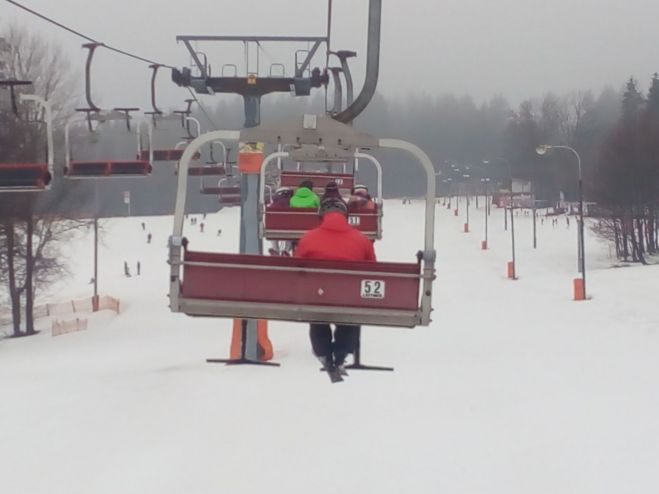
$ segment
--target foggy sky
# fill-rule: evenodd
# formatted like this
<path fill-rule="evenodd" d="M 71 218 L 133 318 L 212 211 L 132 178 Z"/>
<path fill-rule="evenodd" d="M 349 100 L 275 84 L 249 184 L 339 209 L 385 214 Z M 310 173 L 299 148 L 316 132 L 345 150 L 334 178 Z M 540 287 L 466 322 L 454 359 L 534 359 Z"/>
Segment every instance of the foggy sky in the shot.
<path fill-rule="evenodd" d="M 607 83 L 619 88 L 630 75 L 634 75 L 645 89 L 652 73 L 659 70 L 659 1 L 649 0 L 384 0 L 382 56 L 379 91 L 388 96 L 403 96 L 410 92 L 471 94 L 478 102 L 500 93 L 515 104 L 528 97 L 540 96 L 550 90 L 559 93 L 577 89 L 601 90 Z M 326 28 L 327 0 L 23 0 L 26 5 L 103 42 L 175 66 L 190 65 L 185 47 L 174 42 L 176 34 L 324 35 Z M 146 65 L 107 51 L 99 51 L 94 69 L 94 83 L 99 102 L 108 106 L 148 106 L 149 73 Z M 367 0 L 334 0 L 332 49 L 355 49 L 362 56 L 353 63 L 357 88 L 361 87 L 365 52 Z M 15 22 L 56 40 L 63 46 L 81 75 L 85 53 L 80 47 L 82 40 L 22 11 L 12 5 L 0 0 L 0 23 Z M 169 73 L 163 72 L 158 84 L 162 106 L 175 105 L 188 94 L 169 82 Z M 240 48 L 235 46 L 224 53 L 209 53 L 214 66 L 241 60 Z M 284 62 L 291 66 L 292 57 L 284 57 L 274 48 L 267 48 L 261 63 Z M 211 103 L 214 98 L 204 97 L 203 102 Z"/>

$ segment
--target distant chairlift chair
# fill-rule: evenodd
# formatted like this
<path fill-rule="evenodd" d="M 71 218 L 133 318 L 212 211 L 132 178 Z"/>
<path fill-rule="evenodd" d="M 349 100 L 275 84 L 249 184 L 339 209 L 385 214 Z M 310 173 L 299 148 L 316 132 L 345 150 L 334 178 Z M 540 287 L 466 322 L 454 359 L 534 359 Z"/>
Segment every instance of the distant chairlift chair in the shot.
<path fill-rule="evenodd" d="M 53 175 L 54 155 L 53 120 L 51 105 L 41 97 L 35 95 L 19 94 L 20 102 L 33 102 L 42 110 L 43 120 L 28 123 L 41 123 L 45 124 L 46 142 L 46 162 L 11 162 L 0 163 L 0 192 L 37 192 L 49 189 Z M 16 99 L 15 87 L 29 85 L 30 81 L 22 81 L 10 80 L 8 81 L 0 81 L 0 87 L 9 87 L 12 110 L 17 118 L 21 119 Z"/>

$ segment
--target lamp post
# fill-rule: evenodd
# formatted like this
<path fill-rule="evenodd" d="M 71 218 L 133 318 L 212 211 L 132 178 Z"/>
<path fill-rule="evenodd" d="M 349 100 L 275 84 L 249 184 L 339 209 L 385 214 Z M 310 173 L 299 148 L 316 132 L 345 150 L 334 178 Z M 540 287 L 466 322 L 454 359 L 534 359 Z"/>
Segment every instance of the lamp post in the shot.
<path fill-rule="evenodd" d="M 489 207 L 488 194 L 488 190 L 490 179 L 489 177 L 486 178 L 482 178 L 481 181 L 484 185 L 485 198 L 485 205 L 484 209 L 485 213 L 485 238 L 481 245 L 483 250 L 488 250 L 488 225 Z"/>
<path fill-rule="evenodd" d="M 469 233 L 469 210 L 470 202 L 469 191 L 469 187 L 465 187 L 466 209 L 466 222 L 464 225 L 464 233 Z M 468 181 L 471 175 L 467 174 L 463 174 L 463 177 L 466 181 L 469 186 Z"/>
<path fill-rule="evenodd" d="M 448 208 L 446 209 L 451 209 L 452 197 L 453 190 L 451 185 L 452 181 L 452 178 L 448 178 L 444 179 L 443 178 L 442 183 L 446 184 L 447 195 L 448 199 L 446 207 Z"/>
<path fill-rule="evenodd" d="M 514 207 L 512 166 L 508 160 L 503 160 L 507 163 L 508 167 L 510 182 L 510 194 L 509 198 L 510 204 L 510 216 L 511 238 L 512 261 L 508 267 L 508 277 L 513 280 L 517 280 L 516 273 L 516 262 L 515 241 L 514 218 Z"/>
<path fill-rule="evenodd" d="M 578 234 L 579 270 L 582 276 L 581 280 L 575 280 L 574 292 L 575 300 L 586 300 L 586 278 L 585 255 L 584 215 L 583 186 L 581 160 L 580 156 L 576 150 L 569 146 L 559 145 L 539 145 L 536 150 L 537 154 L 542 156 L 552 149 L 562 149 L 567 150 L 573 153 L 577 160 L 578 172 L 579 217 L 579 225 Z M 581 282 L 579 287 L 578 281 Z"/>

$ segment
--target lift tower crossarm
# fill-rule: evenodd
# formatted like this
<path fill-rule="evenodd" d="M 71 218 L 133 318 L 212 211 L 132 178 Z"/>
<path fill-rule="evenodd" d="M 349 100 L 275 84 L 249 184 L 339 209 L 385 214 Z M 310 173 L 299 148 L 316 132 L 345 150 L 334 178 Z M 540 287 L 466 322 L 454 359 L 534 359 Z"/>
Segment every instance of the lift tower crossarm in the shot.
<path fill-rule="evenodd" d="M 184 43 L 200 73 L 200 77 L 193 77 L 189 68 L 185 68 L 180 71 L 174 69 L 172 75 L 173 80 L 178 86 L 191 87 L 200 94 L 231 93 L 257 97 L 276 92 L 289 92 L 294 91 L 297 96 L 309 95 L 310 89 L 320 87 L 328 82 L 328 76 L 315 69 L 309 78 L 303 76 L 322 43 L 328 43 L 330 38 L 319 36 L 215 36 L 181 35 L 175 39 Z M 304 58 L 295 69 L 295 77 L 257 77 L 249 80 L 244 76 L 222 77 L 211 77 L 205 64 L 192 44 L 193 41 L 228 42 L 233 41 L 247 43 L 276 42 L 305 42 L 313 44 Z"/>

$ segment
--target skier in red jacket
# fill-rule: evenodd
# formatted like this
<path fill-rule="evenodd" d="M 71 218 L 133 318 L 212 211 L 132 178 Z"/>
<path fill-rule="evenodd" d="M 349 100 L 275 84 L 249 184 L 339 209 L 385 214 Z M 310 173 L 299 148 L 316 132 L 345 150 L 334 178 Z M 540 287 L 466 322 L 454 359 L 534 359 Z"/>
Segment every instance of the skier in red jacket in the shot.
<path fill-rule="evenodd" d="M 322 221 L 319 227 L 308 232 L 302 237 L 295 251 L 295 256 L 304 258 L 337 260 L 376 261 L 373 243 L 363 234 L 348 224 L 347 218 L 348 214 L 346 202 L 333 196 L 322 201 L 319 211 Z M 311 323 L 310 328 L 310 336 L 313 352 L 327 369 L 333 367 L 342 369 L 348 354 L 354 352 L 358 336 L 359 326 L 342 324 L 337 324 L 333 336 L 330 324 L 326 323 Z"/>

